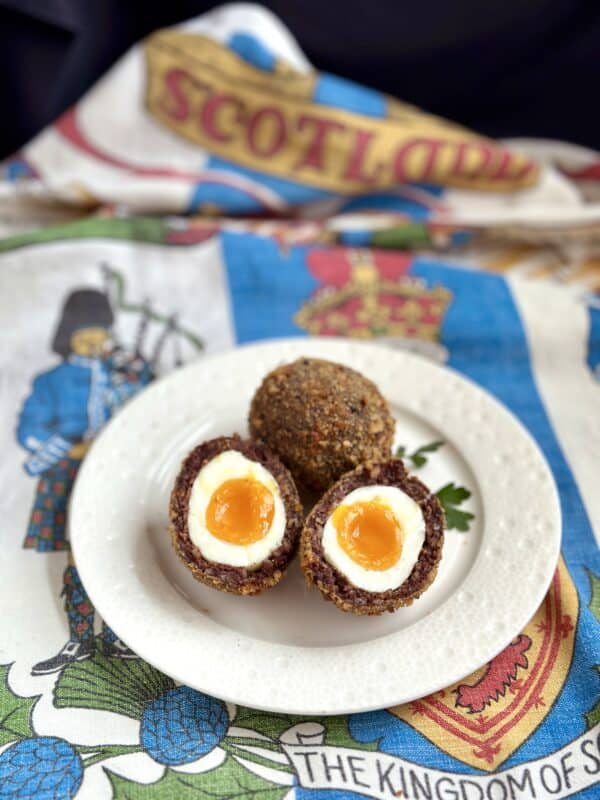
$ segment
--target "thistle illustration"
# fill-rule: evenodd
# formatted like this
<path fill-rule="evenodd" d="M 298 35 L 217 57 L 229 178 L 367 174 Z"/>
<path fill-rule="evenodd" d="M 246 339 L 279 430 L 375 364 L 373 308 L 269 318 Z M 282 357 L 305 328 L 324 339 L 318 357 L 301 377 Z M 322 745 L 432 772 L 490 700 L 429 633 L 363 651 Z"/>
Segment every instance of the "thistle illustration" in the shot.
<path fill-rule="evenodd" d="M 42 736 L 23 739 L 7 748 L 0 756 L 0 798 L 16 800 L 35 797 L 39 800 L 70 800 L 77 792 L 82 782 L 84 769 L 81 757 L 73 746 L 63 739 L 49 736 Z"/>
<path fill-rule="evenodd" d="M 218 700 L 199 693 L 188 687 L 182 686 L 167 691 L 147 705 L 142 715 L 140 731 L 140 740 L 143 747 L 153 759 L 164 765 L 175 766 L 193 762 L 212 751 L 225 737 L 229 724 L 229 717 L 224 703 Z"/>

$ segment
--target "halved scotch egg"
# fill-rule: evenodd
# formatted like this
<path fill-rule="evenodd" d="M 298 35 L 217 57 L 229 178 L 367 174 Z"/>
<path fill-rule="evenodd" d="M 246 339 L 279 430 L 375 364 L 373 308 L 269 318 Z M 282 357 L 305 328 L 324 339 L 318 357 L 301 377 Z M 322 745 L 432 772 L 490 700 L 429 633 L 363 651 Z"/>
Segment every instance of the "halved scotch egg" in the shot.
<path fill-rule="evenodd" d="M 306 520 L 301 538 L 301 564 L 307 583 L 316 585 L 326 599 L 333 602 L 344 611 L 364 615 L 377 615 L 410 604 L 426 590 L 435 578 L 442 551 L 444 535 L 444 514 L 438 500 L 420 480 L 409 475 L 400 459 L 391 459 L 377 463 L 365 464 L 346 474 L 322 497 Z"/>
<path fill-rule="evenodd" d="M 184 460 L 172 490 L 170 504 L 170 532 L 173 544 L 179 556 L 197 580 L 219 590 L 246 595 L 256 594 L 279 583 L 296 550 L 302 525 L 302 508 L 294 482 L 286 468 L 263 446 L 233 436 L 214 439 L 199 445 Z"/>

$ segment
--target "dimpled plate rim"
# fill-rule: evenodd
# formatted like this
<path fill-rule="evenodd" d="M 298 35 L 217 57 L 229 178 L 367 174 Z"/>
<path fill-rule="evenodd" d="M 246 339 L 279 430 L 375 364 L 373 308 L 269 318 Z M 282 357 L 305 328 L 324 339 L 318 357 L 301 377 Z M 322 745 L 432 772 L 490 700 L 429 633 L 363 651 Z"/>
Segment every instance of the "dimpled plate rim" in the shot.
<path fill-rule="evenodd" d="M 469 675 L 496 656 L 529 621 L 544 598 L 559 558 L 561 530 L 560 504 L 552 475 L 536 443 L 513 415 L 486 392 L 457 373 L 413 354 L 363 342 L 315 337 L 266 341 L 205 357 L 157 381 L 130 402 L 104 429 L 85 459 L 76 482 L 69 511 L 69 533 L 76 563 L 91 599 L 105 621 L 145 660 L 180 682 L 230 702 L 274 712 L 313 715 L 352 713 L 395 706 L 433 693 Z M 302 647 L 259 640 L 222 626 L 197 611 L 166 581 L 158 565 L 150 563 L 147 571 L 135 570 L 132 531 L 143 522 L 143 509 L 136 500 L 143 494 L 144 477 L 162 455 L 152 448 L 152 431 L 162 425 L 177 431 L 178 421 L 208 408 L 217 413 L 221 396 L 253 391 L 270 369 L 301 356 L 321 357 L 348 365 L 375 381 L 388 400 L 429 421 L 457 448 L 476 474 L 484 511 L 483 539 L 477 557 L 458 590 L 444 603 L 411 626 L 372 641 L 329 647 Z M 240 394 L 239 420 L 246 420 L 247 400 Z"/>

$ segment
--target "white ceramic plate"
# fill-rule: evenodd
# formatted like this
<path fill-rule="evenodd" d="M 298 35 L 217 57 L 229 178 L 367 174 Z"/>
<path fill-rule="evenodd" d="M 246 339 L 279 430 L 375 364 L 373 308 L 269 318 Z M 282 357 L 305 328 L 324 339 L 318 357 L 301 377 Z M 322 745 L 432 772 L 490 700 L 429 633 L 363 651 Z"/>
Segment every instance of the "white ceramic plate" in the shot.
<path fill-rule="evenodd" d="M 559 504 L 551 473 L 535 443 L 511 414 L 486 393 L 457 374 L 414 355 L 371 344 L 329 339 L 294 339 L 249 346 L 201 360 L 153 384 L 119 413 L 95 442 L 79 473 L 70 510 L 70 536 L 81 577 L 102 617 L 135 652 L 178 681 L 226 700 L 272 711 L 307 714 L 335 714 L 382 708 L 424 696 L 468 675 L 495 656 L 530 620 L 544 596 L 558 560 L 561 526 Z M 324 357 L 356 368 L 379 385 L 397 420 L 396 442 L 414 448 L 440 438 L 447 442 L 418 474 L 434 491 L 451 480 L 473 492 L 464 507 L 476 515 L 469 532 L 447 531 L 438 577 L 425 594 L 411 606 L 378 618 L 347 616 L 306 587 L 296 561 L 280 585 L 255 599 L 227 595 L 198 584 L 176 556 L 167 533 L 169 492 L 183 456 L 198 442 L 236 431 L 245 434 L 247 410 L 254 391 L 268 370 L 302 355 Z"/>

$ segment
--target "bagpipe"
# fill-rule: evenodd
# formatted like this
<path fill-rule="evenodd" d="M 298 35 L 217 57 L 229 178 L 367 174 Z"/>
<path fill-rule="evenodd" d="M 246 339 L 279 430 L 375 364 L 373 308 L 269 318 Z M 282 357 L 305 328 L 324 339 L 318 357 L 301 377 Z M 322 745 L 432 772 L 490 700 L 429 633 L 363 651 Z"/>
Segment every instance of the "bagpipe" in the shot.
<path fill-rule="evenodd" d="M 107 263 L 101 263 L 101 269 L 105 292 L 115 315 L 123 313 L 137 316 L 137 322 L 130 345 L 126 346 L 113 331 L 113 345 L 110 353 L 111 365 L 114 381 L 139 381 L 143 376 L 145 384 L 158 374 L 180 366 L 184 363 L 183 346 L 184 341 L 194 351 L 201 352 L 204 348 L 203 342 L 200 338 L 181 323 L 177 312 L 165 313 L 157 310 L 150 298 L 146 297 L 140 302 L 132 302 L 127 299 L 127 291 L 126 280 L 122 273 Z"/>

